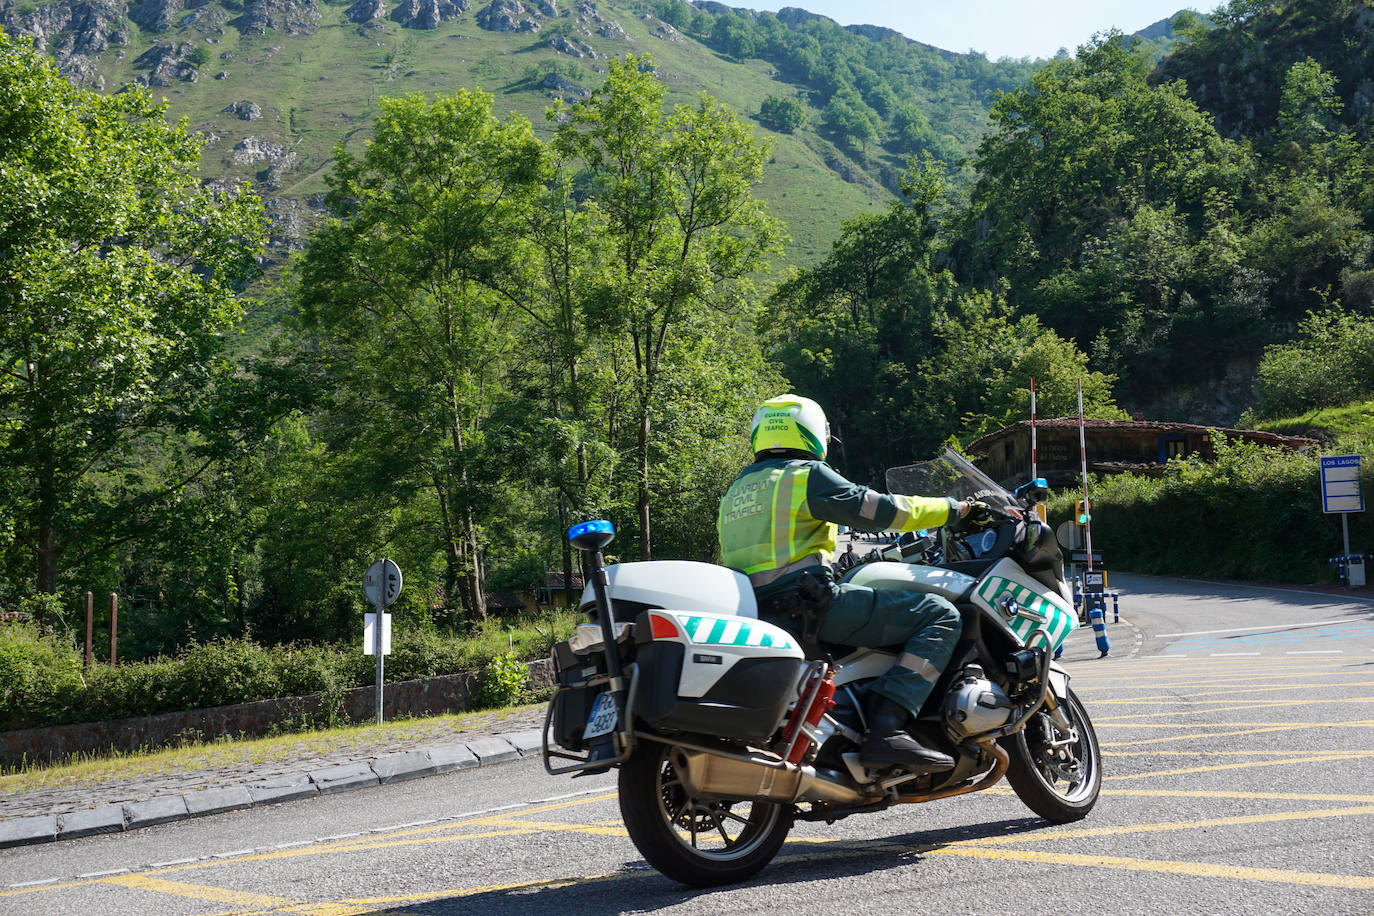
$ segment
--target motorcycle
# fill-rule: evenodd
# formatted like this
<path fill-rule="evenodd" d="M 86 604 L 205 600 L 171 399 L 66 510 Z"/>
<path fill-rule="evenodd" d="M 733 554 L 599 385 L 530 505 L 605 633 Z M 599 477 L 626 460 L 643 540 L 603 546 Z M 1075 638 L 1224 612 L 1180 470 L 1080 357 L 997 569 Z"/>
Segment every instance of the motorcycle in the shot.
<path fill-rule="evenodd" d="M 864 768 L 858 753 L 865 731 L 863 688 L 891 667 L 901 648 L 816 646 L 806 653 L 796 634 L 759 619 L 750 579 L 733 569 L 695 561 L 651 561 L 605 565 L 601 551 L 615 536 L 609 521 L 586 522 L 569 529 L 570 542 L 588 556 L 589 578 L 580 606 L 590 618 L 553 651 L 558 681 L 544 720 L 543 760 L 549 774 L 602 772 L 618 766 L 619 807 L 628 834 L 649 865 L 686 886 L 705 887 L 743 881 L 769 864 L 796 821 L 835 822 L 845 817 L 985 790 L 1005 777 L 1021 801 L 1044 819 L 1061 825 L 1084 818 L 1097 802 L 1102 778 L 1100 748 L 1089 717 L 1053 655 L 1079 623 L 1054 535 L 1033 509 L 1049 493 L 1041 479 L 1011 494 L 951 450 L 932 461 L 889 470 L 888 491 L 910 495 L 940 493 L 985 504 L 978 525 L 954 520 L 934 532 L 908 534 L 843 571 L 841 580 L 873 588 L 938 593 L 954 603 L 963 618 L 962 634 L 949 663 L 909 731 L 954 758 L 954 769 L 920 776 L 895 767 Z"/>

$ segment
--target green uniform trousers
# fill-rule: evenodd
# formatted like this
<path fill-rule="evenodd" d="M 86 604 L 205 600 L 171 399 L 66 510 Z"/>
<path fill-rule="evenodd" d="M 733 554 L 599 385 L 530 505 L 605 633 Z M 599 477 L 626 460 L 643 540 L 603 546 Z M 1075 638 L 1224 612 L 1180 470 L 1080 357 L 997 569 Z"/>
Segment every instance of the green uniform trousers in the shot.
<path fill-rule="evenodd" d="M 939 595 L 901 590 L 879 590 L 848 584 L 838 584 L 819 633 L 822 642 L 852 647 L 901 648 L 902 653 L 892 668 L 868 688 L 897 703 L 915 716 L 929 697 L 936 681 L 950 660 L 962 629 L 961 615 L 948 600 Z"/>

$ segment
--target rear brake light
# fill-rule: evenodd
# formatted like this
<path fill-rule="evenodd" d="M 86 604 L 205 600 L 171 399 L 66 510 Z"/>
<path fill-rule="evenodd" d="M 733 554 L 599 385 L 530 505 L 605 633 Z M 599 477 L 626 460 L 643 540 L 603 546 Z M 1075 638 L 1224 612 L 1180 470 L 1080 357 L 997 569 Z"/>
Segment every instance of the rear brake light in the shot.
<path fill-rule="evenodd" d="M 669 640 L 680 638 L 681 632 L 675 621 L 670 617 L 662 614 L 649 614 L 651 626 L 651 635 L 654 640 L 664 639 Z"/>

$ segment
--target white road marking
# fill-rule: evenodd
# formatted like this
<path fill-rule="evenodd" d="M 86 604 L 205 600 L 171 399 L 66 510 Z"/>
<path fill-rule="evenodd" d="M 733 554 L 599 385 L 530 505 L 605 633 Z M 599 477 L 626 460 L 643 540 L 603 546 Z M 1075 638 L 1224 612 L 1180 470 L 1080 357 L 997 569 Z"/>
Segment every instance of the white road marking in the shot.
<path fill-rule="evenodd" d="M 1237 632 L 1251 632 L 1263 630 L 1290 629 L 1300 629 L 1344 623 L 1361 622 L 1347 618 L 1345 619 L 1306 623 L 1299 623 L 1280 625 L 1270 625 L 1262 626 L 1173 633 L 1157 634 L 1157 638 L 1163 638 Z"/>

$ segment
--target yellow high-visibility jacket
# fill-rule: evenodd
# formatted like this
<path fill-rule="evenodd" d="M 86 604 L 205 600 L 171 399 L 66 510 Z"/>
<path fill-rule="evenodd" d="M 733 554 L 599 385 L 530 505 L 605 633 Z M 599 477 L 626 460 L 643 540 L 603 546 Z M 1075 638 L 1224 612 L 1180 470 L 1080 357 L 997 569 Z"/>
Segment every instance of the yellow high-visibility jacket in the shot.
<path fill-rule="evenodd" d="M 762 460 L 744 468 L 728 490 L 719 507 L 717 524 L 724 564 L 748 574 L 756 589 L 767 586 L 806 568 L 833 562 L 839 525 L 865 531 L 913 531 L 941 526 L 957 511 L 957 501 L 943 497 L 916 497 L 882 493 L 846 480 L 823 461 L 779 458 Z"/>

